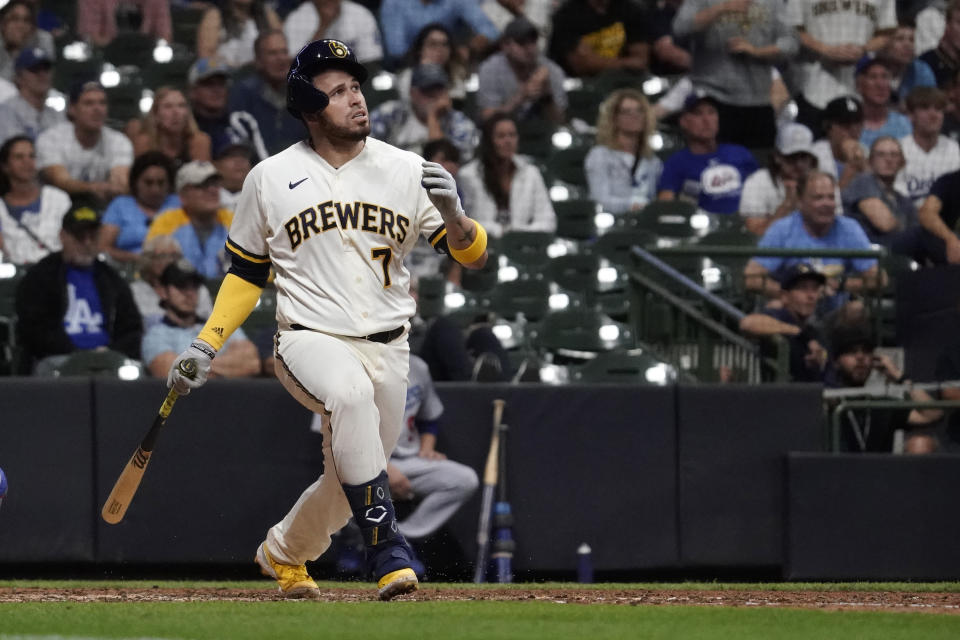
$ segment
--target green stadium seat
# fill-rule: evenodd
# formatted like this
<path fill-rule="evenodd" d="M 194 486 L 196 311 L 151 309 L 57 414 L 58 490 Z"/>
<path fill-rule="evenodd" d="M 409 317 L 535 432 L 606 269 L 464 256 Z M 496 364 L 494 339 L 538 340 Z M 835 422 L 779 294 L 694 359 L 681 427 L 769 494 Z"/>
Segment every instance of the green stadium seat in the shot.
<path fill-rule="evenodd" d="M 649 203 L 640 212 L 630 212 L 622 215 L 618 220 L 623 227 L 652 231 L 657 237 L 681 239 L 693 237 L 696 233 L 690 222 L 691 217 L 697 212 L 697 206 L 689 202 L 678 200 L 671 201 L 654 201 Z"/>
<path fill-rule="evenodd" d="M 446 291 L 447 280 L 441 276 L 434 277 L 419 278 L 417 291 L 419 315 L 426 320 L 444 314 L 444 298 Z"/>
<path fill-rule="evenodd" d="M 276 289 L 269 287 L 263 290 L 258 304 L 241 326 L 249 339 L 253 339 L 264 329 L 276 325 L 276 316 L 277 294 Z"/>
<path fill-rule="evenodd" d="M 549 305 L 550 288 L 549 283 L 543 280 L 526 279 L 500 283 L 493 292 L 490 299 L 490 309 L 502 317 L 509 320 L 517 319 L 518 314 L 522 314 L 527 321 L 537 322 L 548 313 Z"/>
<path fill-rule="evenodd" d="M 152 36 L 134 31 L 120 31 L 103 49 L 103 56 L 104 60 L 118 67 L 131 65 L 138 67 L 143 67 L 152 63 L 154 50 L 156 46 L 156 39 Z"/>
<path fill-rule="evenodd" d="M 530 231 L 508 231 L 499 238 L 498 245 L 500 252 L 514 265 L 537 268 L 546 265 L 550 259 L 546 249 L 556 240 L 554 234 L 548 232 Z"/>
<path fill-rule="evenodd" d="M 621 266 L 632 266 L 631 250 L 633 246 L 647 247 L 656 243 L 656 236 L 652 231 L 634 228 L 615 228 L 608 231 L 599 237 L 593 246 L 593 250 L 614 264 Z"/>
<path fill-rule="evenodd" d="M 64 362 L 55 369 L 55 374 L 62 377 L 71 376 L 89 376 L 117 378 L 121 367 L 130 365 L 139 368 L 137 377 L 141 377 L 143 373 L 143 365 L 137 361 L 131 360 L 123 353 L 107 349 L 108 350 L 83 350 L 75 352 Z"/>
<path fill-rule="evenodd" d="M 594 201 L 587 199 L 572 199 L 563 201 L 555 201 L 553 205 L 557 220 L 557 235 L 561 237 L 578 240 L 587 240 L 597 236 L 597 229 L 595 219 L 597 212 L 597 206 Z"/>
<path fill-rule="evenodd" d="M 483 268 L 479 269 L 463 269 L 461 277 L 461 287 L 466 291 L 477 293 L 487 292 L 493 289 L 498 284 L 499 266 L 499 253 L 488 245 L 488 258 Z"/>
<path fill-rule="evenodd" d="M 196 49 L 196 38 L 199 25 L 205 12 L 205 8 L 171 7 L 171 12 L 173 28 L 173 39 L 175 43 L 179 43 L 187 46 L 191 50 Z"/>
<path fill-rule="evenodd" d="M 519 129 L 518 153 L 530 156 L 535 159 L 547 159 L 554 150 L 552 137 L 558 128 L 555 124 L 546 120 L 534 119 L 525 121 Z"/>
<path fill-rule="evenodd" d="M 663 384 L 670 379 L 669 369 L 667 365 L 649 353 L 634 350 L 602 353 L 595 358 L 576 368 L 572 373 L 572 381 L 591 383 L 614 383 Z"/>
<path fill-rule="evenodd" d="M 547 159 L 546 166 L 551 176 L 568 184 L 586 187 L 587 183 L 584 166 L 584 159 L 590 147 L 582 145 L 576 145 L 563 149 L 555 150 Z"/>
<path fill-rule="evenodd" d="M 629 347 L 632 339 L 629 329 L 623 324 L 598 311 L 580 308 L 553 312 L 546 316 L 540 324 L 534 343 L 537 347 L 560 356 L 575 358 L 586 358 L 585 354 L 609 351 Z"/>

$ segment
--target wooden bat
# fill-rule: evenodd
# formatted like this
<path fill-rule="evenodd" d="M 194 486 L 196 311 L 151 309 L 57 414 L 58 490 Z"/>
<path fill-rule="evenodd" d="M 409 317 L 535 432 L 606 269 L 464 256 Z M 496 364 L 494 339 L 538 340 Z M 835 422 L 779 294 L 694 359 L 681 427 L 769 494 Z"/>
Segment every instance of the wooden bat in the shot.
<path fill-rule="evenodd" d="M 477 535 L 478 546 L 474 577 L 474 583 L 481 583 L 485 581 L 490 542 L 490 527 L 494 493 L 498 478 L 498 461 L 500 426 L 506 401 L 497 398 L 493 402 L 493 430 L 483 478 L 483 489 Z"/>
<path fill-rule="evenodd" d="M 178 397 L 176 389 L 171 389 L 167 395 L 151 427 L 126 465 L 118 478 L 101 511 L 102 518 L 109 524 L 117 524 L 122 520 L 137 490 L 145 472 L 160 432 Z"/>

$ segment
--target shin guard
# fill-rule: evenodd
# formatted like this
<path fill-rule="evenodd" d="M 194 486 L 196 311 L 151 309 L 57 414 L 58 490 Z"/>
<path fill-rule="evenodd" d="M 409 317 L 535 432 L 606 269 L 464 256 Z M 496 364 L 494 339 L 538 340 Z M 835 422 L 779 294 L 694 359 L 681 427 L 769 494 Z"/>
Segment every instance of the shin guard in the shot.
<path fill-rule="evenodd" d="M 398 531 L 394 509 L 389 490 L 387 471 L 382 471 L 376 478 L 359 485 L 342 485 L 356 522 L 360 529 L 365 543 L 368 569 L 375 579 L 379 579 L 385 575 L 397 570 L 412 567 L 412 554 L 404 538 Z"/>

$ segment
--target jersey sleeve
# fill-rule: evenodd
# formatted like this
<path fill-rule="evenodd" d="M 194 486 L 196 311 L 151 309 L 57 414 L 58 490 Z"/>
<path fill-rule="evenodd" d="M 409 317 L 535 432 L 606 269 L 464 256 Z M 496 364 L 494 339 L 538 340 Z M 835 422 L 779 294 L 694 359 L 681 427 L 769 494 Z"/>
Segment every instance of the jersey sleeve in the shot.
<path fill-rule="evenodd" d="M 231 271 L 245 280 L 262 287 L 266 284 L 270 265 L 266 236 L 266 212 L 262 202 L 260 184 L 262 173 L 262 165 L 258 165 L 246 177 L 236 208 L 226 243 L 226 250 L 231 258 Z"/>
<path fill-rule="evenodd" d="M 437 253 L 449 255 L 446 228 L 439 212 L 430 200 L 425 189 L 420 186 L 418 200 L 417 217 L 420 235 L 425 238 Z"/>

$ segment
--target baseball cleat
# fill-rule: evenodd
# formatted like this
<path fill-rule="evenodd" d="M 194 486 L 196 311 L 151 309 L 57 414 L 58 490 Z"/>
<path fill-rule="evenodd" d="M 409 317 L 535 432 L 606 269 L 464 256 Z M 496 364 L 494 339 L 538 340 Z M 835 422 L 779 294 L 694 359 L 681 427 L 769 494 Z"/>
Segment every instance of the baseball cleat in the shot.
<path fill-rule="evenodd" d="M 270 555 L 264 542 L 258 549 L 255 560 L 260 567 L 262 574 L 277 580 L 280 593 L 286 598 L 296 598 L 319 599 L 320 595 L 319 588 L 315 582 L 309 575 L 304 565 L 288 565 L 275 562 Z"/>
<path fill-rule="evenodd" d="M 397 596 L 407 594 L 417 590 L 419 585 L 417 577 L 413 569 L 405 568 L 388 573 L 378 580 L 379 596 L 381 600 L 388 601 Z"/>

